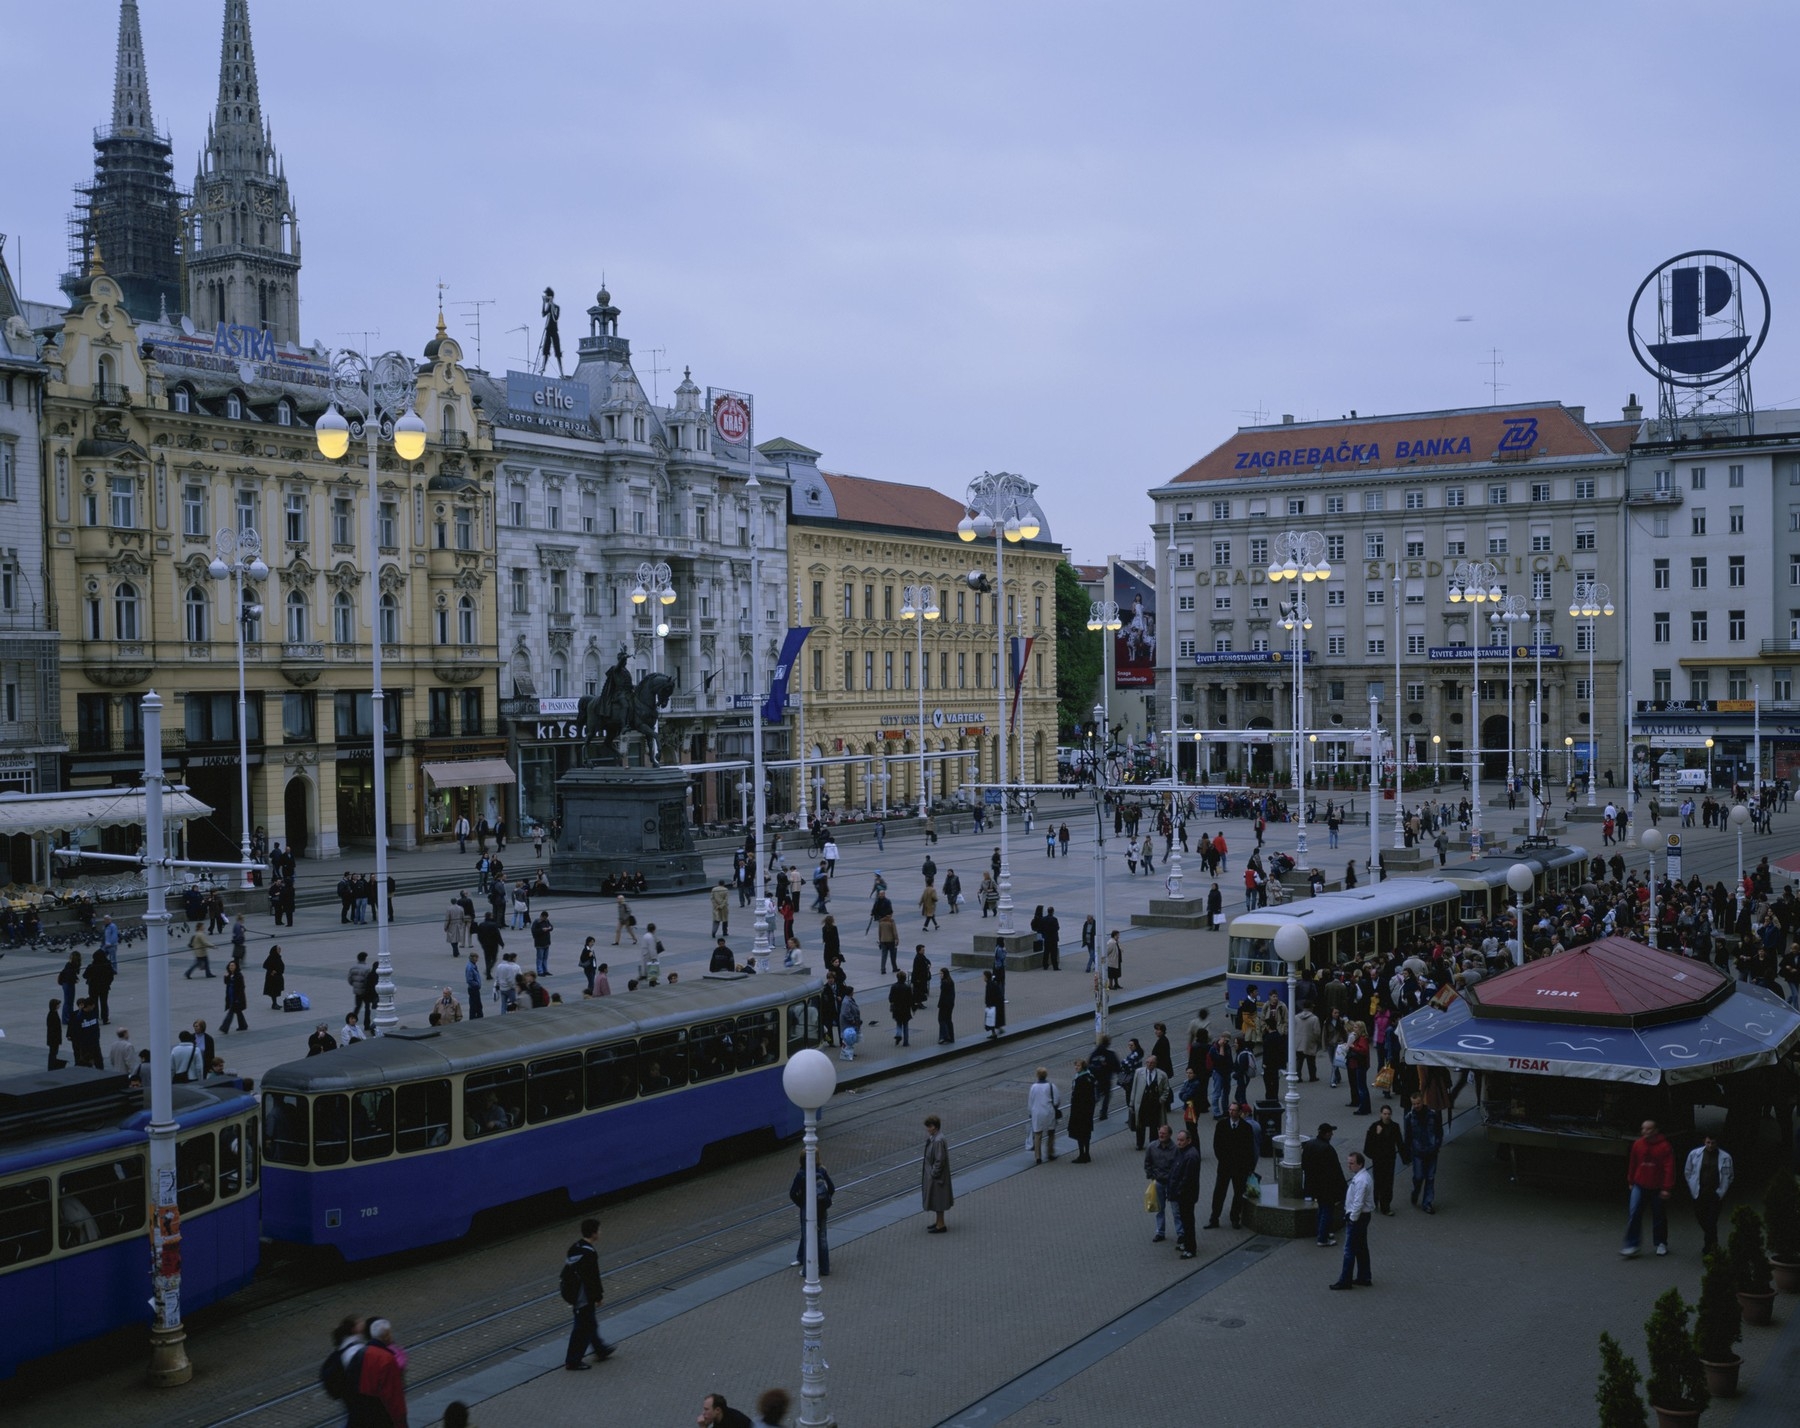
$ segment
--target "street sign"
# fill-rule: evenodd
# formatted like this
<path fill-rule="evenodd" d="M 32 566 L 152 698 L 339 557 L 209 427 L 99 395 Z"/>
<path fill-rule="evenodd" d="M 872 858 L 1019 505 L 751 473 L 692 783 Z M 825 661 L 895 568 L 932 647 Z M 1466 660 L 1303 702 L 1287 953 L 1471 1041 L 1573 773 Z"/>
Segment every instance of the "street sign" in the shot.
<path fill-rule="evenodd" d="M 1003 804 L 1003 791 L 996 788 L 990 788 L 983 791 L 983 799 L 986 806 L 998 808 Z"/>
<path fill-rule="evenodd" d="M 745 694 L 732 695 L 732 702 L 731 707 L 735 710 L 748 710 L 763 702 L 753 695 Z M 797 707 L 797 699 L 790 694 L 784 709 L 791 711 Z"/>
<path fill-rule="evenodd" d="M 1667 836 L 1666 849 L 1667 855 L 1666 862 L 1667 876 L 1671 881 L 1679 880 L 1682 872 L 1682 857 L 1681 836 L 1673 833 Z"/>

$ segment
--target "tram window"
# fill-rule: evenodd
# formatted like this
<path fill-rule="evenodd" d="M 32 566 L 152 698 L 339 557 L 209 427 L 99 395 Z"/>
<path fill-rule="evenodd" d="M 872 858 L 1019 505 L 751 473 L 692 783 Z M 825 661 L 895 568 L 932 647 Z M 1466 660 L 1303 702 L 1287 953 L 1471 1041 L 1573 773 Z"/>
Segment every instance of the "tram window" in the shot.
<path fill-rule="evenodd" d="M 1409 937 L 1413 930 L 1413 910 L 1407 909 L 1397 913 L 1394 920 L 1396 937 L 1401 938 Z"/>
<path fill-rule="evenodd" d="M 1470 891 L 1463 894 L 1461 915 L 1462 921 L 1478 923 L 1485 921 L 1485 909 L 1486 897 L 1485 892 Z"/>
<path fill-rule="evenodd" d="M 590 1110 L 632 1099 L 637 1091 L 636 1045 L 633 1041 L 590 1049 L 585 1056 L 586 1102 Z"/>
<path fill-rule="evenodd" d="M 1376 935 L 1374 922 L 1364 922 L 1355 926 L 1355 959 L 1364 960 L 1373 956 L 1375 952 Z"/>
<path fill-rule="evenodd" d="M 352 1158 L 360 1163 L 392 1156 L 394 1149 L 394 1102 L 392 1089 L 375 1088 L 354 1093 L 350 1096 Z"/>
<path fill-rule="evenodd" d="M 309 1161 L 309 1113 L 307 1101 L 301 1095 L 266 1093 L 263 1098 L 264 1114 L 264 1155 L 272 1163 L 303 1166 Z"/>
<path fill-rule="evenodd" d="M 1272 940 L 1268 938 L 1234 936 L 1229 939 L 1229 969 L 1233 974 L 1257 976 L 1272 975 L 1271 967 L 1279 960 L 1274 953 Z"/>
<path fill-rule="evenodd" d="M 215 1140 L 211 1134 L 201 1134 L 179 1143 L 176 1152 L 177 1188 L 177 1204 L 184 1214 L 210 1205 L 215 1200 Z"/>
<path fill-rule="evenodd" d="M 1432 910 L 1432 928 L 1434 932 L 1441 934 L 1447 930 L 1449 922 L 1450 906 L 1449 902 L 1441 902 L 1433 905 Z"/>
<path fill-rule="evenodd" d="M 349 1150 L 348 1106 L 345 1095 L 323 1095 L 315 1098 L 312 1106 L 313 1128 L 313 1159 L 317 1165 L 339 1165 L 347 1161 Z"/>
<path fill-rule="evenodd" d="M 1341 965 L 1351 960 L 1355 952 L 1355 932 L 1353 928 L 1341 928 L 1333 934 L 1335 943 L 1334 956 L 1334 965 Z"/>
<path fill-rule="evenodd" d="M 578 1113 L 584 1109 L 582 1055 L 579 1051 L 531 1062 L 527 1078 L 527 1100 L 529 1121 L 533 1124 Z"/>
<path fill-rule="evenodd" d="M 523 1065 L 514 1064 L 493 1071 L 468 1075 L 464 1082 L 464 1137 L 471 1140 L 517 1128 L 525 1122 L 525 1073 Z"/>
<path fill-rule="evenodd" d="M 256 1186 L 259 1179 L 260 1161 L 256 1119 L 253 1115 L 246 1123 L 246 1133 L 244 1145 L 245 1185 L 251 1188 Z"/>
<path fill-rule="evenodd" d="M 403 1084 L 396 1091 L 397 1131 L 397 1149 L 403 1154 L 448 1145 L 451 1139 L 450 1084 L 446 1079 Z"/>
<path fill-rule="evenodd" d="M 1307 966 L 1314 969 L 1328 966 L 1332 943 L 1331 933 L 1315 934 L 1310 940 Z"/>
<path fill-rule="evenodd" d="M 69 1249 L 141 1230 L 146 1222 L 146 1188 L 143 1156 L 137 1155 L 67 1173 L 59 1177 L 58 1196 L 59 1240 L 61 1248 Z"/>
<path fill-rule="evenodd" d="M 239 1193 L 243 1187 L 242 1161 L 243 1139 L 243 1127 L 232 1123 L 218 1132 L 218 1190 L 221 1198 L 233 1196 Z"/>
<path fill-rule="evenodd" d="M 641 1086 L 641 1093 L 648 1095 L 686 1084 L 688 1077 L 688 1051 L 685 1030 L 646 1035 L 639 1042 Z"/>
<path fill-rule="evenodd" d="M 1378 920 L 1377 924 L 1378 934 L 1378 954 L 1384 956 L 1393 950 L 1395 943 L 1395 920 L 1390 917 L 1385 917 Z"/>
<path fill-rule="evenodd" d="M 49 1181 L 47 1177 L 0 1187 L 0 1269 L 48 1255 L 52 1247 L 52 1222 Z"/>
<path fill-rule="evenodd" d="M 819 1002 L 816 996 L 803 1001 L 790 1003 L 787 1008 L 787 1044 L 789 1055 L 800 1049 L 818 1046 L 820 1038 Z"/>
<path fill-rule="evenodd" d="M 696 1082 L 713 1079 L 730 1074 L 734 1070 L 737 1052 L 734 1023 L 729 1019 L 694 1026 L 690 1034 L 690 1057 L 691 1079 Z"/>
<path fill-rule="evenodd" d="M 737 1066 L 740 1071 L 774 1063 L 780 1057 L 777 1041 L 777 1013 L 772 1010 L 740 1016 L 737 1021 Z"/>

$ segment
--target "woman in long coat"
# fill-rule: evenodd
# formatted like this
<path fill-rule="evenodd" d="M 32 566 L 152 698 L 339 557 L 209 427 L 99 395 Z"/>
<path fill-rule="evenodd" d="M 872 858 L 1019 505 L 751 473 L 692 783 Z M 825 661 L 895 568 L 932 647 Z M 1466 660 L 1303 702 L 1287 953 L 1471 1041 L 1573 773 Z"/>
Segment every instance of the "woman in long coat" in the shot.
<path fill-rule="evenodd" d="M 922 1156 L 922 1204 L 925 1211 L 935 1215 L 935 1221 L 927 1230 L 931 1233 L 946 1232 L 945 1212 L 953 1206 L 954 1201 L 948 1145 L 941 1132 L 941 1120 L 935 1115 L 929 1115 L 924 1121 L 927 1137 Z"/>
<path fill-rule="evenodd" d="M 956 990 L 949 967 L 940 970 L 937 1015 L 938 1013 L 939 1044 L 949 1044 L 954 1042 L 954 1030 L 953 1013 L 956 995 Z"/>
<path fill-rule="evenodd" d="M 270 1000 L 271 1010 L 280 1010 L 281 1000 L 285 992 L 285 964 L 280 945 L 273 943 L 262 965 L 265 972 L 261 994 Z"/>
<path fill-rule="evenodd" d="M 1091 1163 L 1089 1144 L 1093 1132 L 1096 1091 L 1096 1083 L 1085 1058 L 1077 1058 L 1074 1064 L 1076 1071 L 1071 1083 L 1067 1126 L 1069 1135 L 1079 1148 L 1075 1163 Z"/>
<path fill-rule="evenodd" d="M 444 924 L 445 939 L 451 950 L 451 955 L 460 959 L 466 957 L 471 929 L 469 916 L 458 899 L 453 898 L 448 908 Z"/>
<path fill-rule="evenodd" d="M 931 965 L 923 947 L 916 950 L 912 964 L 910 977 L 912 998 L 914 1010 L 924 1009 L 929 1003 L 931 981 Z"/>
<path fill-rule="evenodd" d="M 247 1002 L 247 990 L 240 964 L 234 959 L 228 962 L 224 978 L 224 1019 L 219 1029 L 221 1035 L 229 1033 L 234 1015 L 237 1020 L 239 1030 L 248 1030 L 244 1013 Z"/>

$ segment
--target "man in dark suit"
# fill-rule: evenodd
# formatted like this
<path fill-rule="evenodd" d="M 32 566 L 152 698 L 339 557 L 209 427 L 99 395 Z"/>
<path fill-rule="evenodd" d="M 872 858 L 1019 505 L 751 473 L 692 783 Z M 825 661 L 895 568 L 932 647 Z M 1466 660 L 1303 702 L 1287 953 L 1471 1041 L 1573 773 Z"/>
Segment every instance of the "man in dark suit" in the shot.
<path fill-rule="evenodd" d="M 1248 1176 L 1255 1167 L 1257 1158 L 1257 1135 L 1244 1115 L 1246 1107 L 1235 1101 L 1228 1106 L 1227 1116 L 1216 1122 L 1214 1135 L 1215 1183 L 1210 1219 L 1204 1228 L 1219 1228 L 1219 1214 L 1224 1205 L 1227 1186 L 1231 1188 L 1230 1224 L 1233 1229 L 1241 1228 L 1244 1197 Z"/>

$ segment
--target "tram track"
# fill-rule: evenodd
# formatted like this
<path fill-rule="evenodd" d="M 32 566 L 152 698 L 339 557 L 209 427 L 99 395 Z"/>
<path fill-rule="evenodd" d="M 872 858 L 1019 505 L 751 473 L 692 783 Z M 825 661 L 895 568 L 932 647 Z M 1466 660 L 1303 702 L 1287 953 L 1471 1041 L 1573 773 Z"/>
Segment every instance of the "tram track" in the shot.
<path fill-rule="evenodd" d="M 214 1314 L 238 1314 L 234 1329 L 256 1341 L 276 1335 L 289 1340 L 303 1322 L 313 1350 L 282 1353 L 283 1362 L 237 1391 L 215 1382 L 204 1410 L 159 1420 L 183 1428 L 224 1428 L 252 1421 L 270 1428 L 331 1428 L 342 1418 L 317 1391 L 316 1370 L 325 1330 L 348 1310 L 378 1310 L 398 1322 L 409 1357 L 408 1393 L 421 1394 L 481 1371 L 567 1331 L 567 1310 L 554 1286 L 555 1270 L 581 1207 L 556 1209 L 552 1223 L 505 1231 L 397 1266 L 337 1268 L 334 1278 L 321 1284 L 303 1266 L 285 1266 Z M 917 1196 L 919 1122 L 928 1108 L 961 1133 L 951 1142 L 955 1166 L 965 1173 L 1017 1152 L 1023 1140 L 1025 1091 L 1037 1065 L 1066 1062 L 1091 1042 L 1086 1021 L 1002 1039 L 999 1056 L 960 1057 L 840 1092 L 825 1115 L 826 1155 L 837 1185 L 832 1219 L 837 1220 Z M 787 1146 L 766 1155 L 607 1198 L 601 1244 L 608 1313 L 656 1299 L 732 1264 L 793 1243 L 796 1221 L 786 1193 L 792 1165 Z M 1194 1004 L 1191 988 L 1130 1008 L 1131 1021 L 1144 1024 Z M 474 1292 L 443 1294 L 442 1283 L 448 1272 L 475 1283 Z M 606 1262 L 608 1243 L 631 1245 L 627 1257 Z M 717 1203 L 720 1186 L 743 1188 L 728 1207 Z"/>

